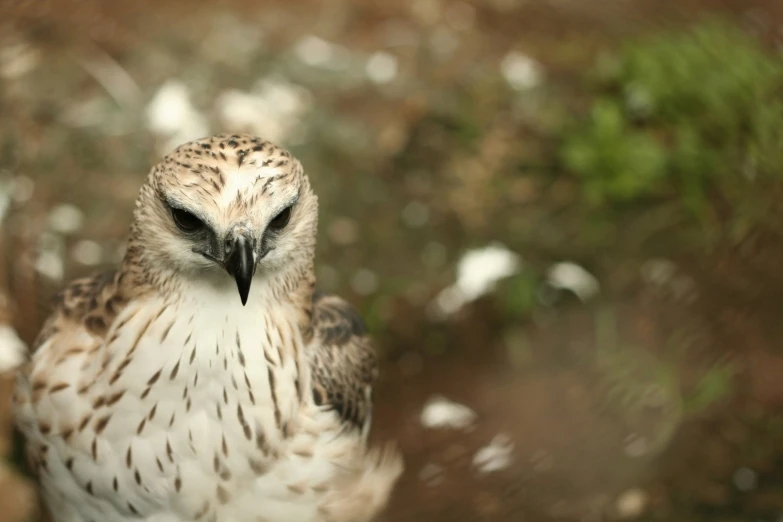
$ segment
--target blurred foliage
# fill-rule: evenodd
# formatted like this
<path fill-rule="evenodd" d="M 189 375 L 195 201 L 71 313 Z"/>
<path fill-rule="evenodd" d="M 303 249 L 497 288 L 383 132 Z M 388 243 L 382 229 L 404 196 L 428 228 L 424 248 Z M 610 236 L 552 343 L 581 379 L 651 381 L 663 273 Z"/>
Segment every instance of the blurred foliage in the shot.
<path fill-rule="evenodd" d="M 757 39 L 724 22 L 711 20 L 686 31 L 657 33 L 627 46 L 614 56 L 602 58 L 593 74 L 597 79 L 590 109 L 584 118 L 565 127 L 560 155 L 566 168 L 581 177 L 585 199 L 595 206 L 669 201 L 674 199 L 681 210 L 707 227 L 726 224 L 733 238 L 738 239 L 755 226 L 771 224 L 770 209 L 775 202 L 768 190 L 780 183 L 783 154 L 779 146 L 783 133 L 783 103 L 779 99 L 783 81 L 783 60 L 778 53 L 768 52 Z"/>
<path fill-rule="evenodd" d="M 512 322 L 517 322 L 522 318 L 528 316 L 538 305 L 541 280 L 540 275 L 533 271 L 533 268 L 527 268 L 520 273 L 510 278 L 503 286 L 500 290 L 500 299 L 508 320 Z"/>
<path fill-rule="evenodd" d="M 686 413 L 692 414 L 696 414 L 700 413 L 721 400 L 729 397 L 732 390 L 733 380 L 737 371 L 737 365 L 731 361 L 725 359 L 715 362 L 699 380 L 695 388 L 690 394 L 685 397 L 684 406 Z"/>
<path fill-rule="evenodd" d="M 602 403 L 606 408 L 617 412 L 631 422 L 638 422 L 641 417 L 651 411 L 655 413 L 656 422 L 651 434 L 650 449 L 653 453 L 659 452 L 667 446 L 683 419 L 683 398 L 676 366 L 650 352 L 622 341 L 616 322 L 615 313 L 608 307 L 596 311 L 596 341 L 595 364 L 602 387 L 605 391 Z"/>
<path fill-rule="evenodd" d="M 683 369 L 689 367 L 687 357 L 692 348 L 684 340 L 681 331 L 672 333 L 669 337 L 666 349 L 658 354 L 625 341 L 619 330 L 615 312 L 608 306 L 598 308 L 595 315 L 596 335 L 595 365 L 601 385 L 605 392 L 602 402 L 607 409 L 618 412 L 628 421 L 637 422 L 646 415 L 654 414 L 655 420 L 648 447 L 655 453 L 665 449 L 681 424 L 691 416 L 702 414 L 732 394 L 737 367 L 733 361 L 725 357 L 713 362 L 701 371 L 695 383 L 689 383 L 683 374 Z"/>
<path fill-rule="evenodd" d="M 592 107 L 589 124 L 582 130 L 578 130 L 569 138 L 564 154 L 567 165 L 584 176 L 584 192 L 589 202 L 599 203 L 612 199 L 624 200 L 637 197 L 656 188 L 666 175 L 667 163 L 666 152 L 663 146 L 646 132 L 634 130 L 626 117 L 620 103 L 602 98 Z"/>

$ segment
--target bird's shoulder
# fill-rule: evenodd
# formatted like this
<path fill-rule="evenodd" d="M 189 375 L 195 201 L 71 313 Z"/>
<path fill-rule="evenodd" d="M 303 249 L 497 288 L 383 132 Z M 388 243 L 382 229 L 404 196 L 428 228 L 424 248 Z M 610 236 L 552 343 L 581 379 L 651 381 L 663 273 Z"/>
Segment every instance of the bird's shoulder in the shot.
<path fill-rule="evenodd" d="M 345 424 L 364 430 L 367 426 L 371 416 L 372 386 L 378 374 L 378 360 L 373 342 L 359 313 L 353 306 L 339 296 L 316 291 L 313 297 L 313 308 L 312 323 L 314 336 L 309 350 L 312 378 L 313 396 L 316 404 L 328 406 L 335 410 Z"/>
<path fill-rule="evenodd" d="M 93 404 L 85 392 L 91 383 L 89 376 L 82 371 L 83 365 L 94 349 L 102 344 L 108 329 L 122 305 L 118 297 L 118 287 L 119 275 L 115 272 L 108 272 L 73 280 L 52 298 L 50 313 L 32 346 L 32 352 L 27 362 L 20 368 L 14 402 L 16 423 L 29 440 L 50 441 L 52 427 L 61 419 L 66 424 L 80 417 L 87 418 Z M 27 444 L 27 453 L 31 468 L 36 473 L 42 469 L 46 445 Z"/>
<path fill-rule="evenodd" d="M 51 303 L 51 311 L 33 345 L 34 350 L 41 346 L 59 333 L 82 328 L 94 336 L 103 337 L 113 321 L 126 302 L 119 292 L 119 284 L 120 272 L 112 270 L 73 280 L 54 296 Z"/>

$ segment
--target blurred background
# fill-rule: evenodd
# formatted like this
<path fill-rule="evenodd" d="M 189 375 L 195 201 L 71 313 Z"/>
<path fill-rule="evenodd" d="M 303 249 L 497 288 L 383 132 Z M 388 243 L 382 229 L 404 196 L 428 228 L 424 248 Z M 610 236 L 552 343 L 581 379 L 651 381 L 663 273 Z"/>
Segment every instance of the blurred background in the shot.
<path fill-rule="evenodd" d="M 377 341 L 384 365 L 376 397 L 375 439 L 399 441 L 408 465 L 382 521 L 772 521 L 783 521 L 783 321 L 783 219 L 783 4 L 774 0 L 446 0 L 218 1 L 4 0 L 0 2 L 0 282 L 0 369 L 10 370 L 0 386 L 0 521 L 36 521 L 42 518 L 7 410 L 20 339 L 30 344 L 47 312 L 48 298 L 65 280 L 119 263 L 136 193 L 152 163 L 183 141 L 218 132 L 250 132 L 285 146 L 301 159 L 321 199 L 318 276 L 321 288 L 340 293 L 360 309 Z"/>

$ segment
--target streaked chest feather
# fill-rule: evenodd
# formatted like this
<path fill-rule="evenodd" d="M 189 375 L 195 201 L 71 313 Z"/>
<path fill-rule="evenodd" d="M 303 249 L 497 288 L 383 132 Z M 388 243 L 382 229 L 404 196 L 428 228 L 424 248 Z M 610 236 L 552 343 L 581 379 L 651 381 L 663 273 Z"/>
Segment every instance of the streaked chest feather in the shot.
<path fill-rule="evenodd" d="M 83 496 L 85 503 L 94 503 L 94 513 L 132 517 L 160 512 L 163 505 L 192 520 L 217 518 L 222 506 L 229 506 L 235 497 L 247 494 L 280 455 L 302 402 L 308 400 L 309 373 L 303 359 L 301 340 L 290 309 L 228 306 L 220 300 L 198 296 L 175 301 L 149 300 L 135 303 L 123 310 L 109 330 L 105 345 L 54 368 L 61 374 L 47 380 L 71 384 L 63 393 L 39 396 L 38 417 L 50 419 L 47 433 L 58 432 L 64 436 L 51 438 L 53 458 L 47 459 L 48 471 L 56 476 L 62 489 L 63 476 L 70 476 L 65 492 Z"/>

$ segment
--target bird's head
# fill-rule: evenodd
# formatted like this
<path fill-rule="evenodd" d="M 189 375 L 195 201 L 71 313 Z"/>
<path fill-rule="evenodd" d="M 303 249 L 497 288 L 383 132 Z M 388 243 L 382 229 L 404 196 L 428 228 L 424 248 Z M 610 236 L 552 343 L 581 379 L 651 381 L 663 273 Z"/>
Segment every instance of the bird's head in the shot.
<path fill-rule="evenodd" d="M 235 282 L 242 304 L 246 304 L 253 280 L 298 274 L 311 265 L 314 254 L 317 222 L 317 199 L 299 162 L 288 152 L 270 143 L 251 136 L 222 135 L 186 143 L 174 150 L 152 169 L 137 201 L 126 263 L 129 256 L 147 270 L 174 277 L 196 280 L 208 279 L 219 284 Z"/>

